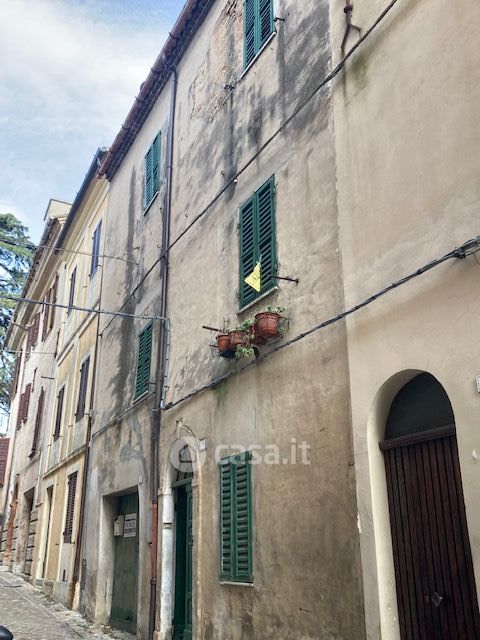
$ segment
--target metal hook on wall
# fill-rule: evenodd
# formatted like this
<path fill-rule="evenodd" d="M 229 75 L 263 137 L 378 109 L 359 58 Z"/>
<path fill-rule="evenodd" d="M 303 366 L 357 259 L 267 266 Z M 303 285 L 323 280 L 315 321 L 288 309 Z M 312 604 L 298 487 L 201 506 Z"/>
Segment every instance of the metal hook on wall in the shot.
<path fill-rule="evenodd" d="M 353 24 L 352 23 L 352 18 L 353 6 L 350 2 L 350 0 L 346 0 L 346 4 L 343 10 L 345 14 L 346 24 L 346 28 L 342 42 L 341 49 L 342 53 L 344 53 L 347 40 L 350 33 L 351 29 L 353 29 L 357 31 L 360 36 L 361 32 L 361 28 Z"/>

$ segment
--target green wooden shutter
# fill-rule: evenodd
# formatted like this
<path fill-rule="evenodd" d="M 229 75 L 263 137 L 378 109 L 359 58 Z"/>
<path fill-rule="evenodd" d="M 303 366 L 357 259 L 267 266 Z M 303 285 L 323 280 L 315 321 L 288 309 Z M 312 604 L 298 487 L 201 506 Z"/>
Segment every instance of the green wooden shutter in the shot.
<path fill-rule="evenodd" d="M 221 463 L 220 464 L 220 551 L 221 573 L 221 579 L 229 580 L 233 578 L 233 523 L 232 519 L 233 479 L 232 466 L 230 462 Z"/>
<path fill-rule="evenodd" d="M 255 195 L 250 200 L 241 207 L 240 214 L 240 306 L 242 307 L 254 300 L 256 296 L 255 290 L 243 281 L 253 270 L 259 255 L 256 250 L 258 242 L 257 235 Z"/>
<path fill-rule="evenodd" d="M 245 453 L 220 461 L 220 543 L 221 579 L 242 582 L 249 582 L 253 581 L 252 562 L 252 508 L 250 451 Z"/>
<path fill-rule="evenodd" d="M 159 191 L 160 183 L 160 132 L 155 139 L 152 145 L 152 180 L 153 190 L 152 197 Z"/>
<path fill-rule="evenodd" d="M 236 540 L 235 551 L 235 579 L 242 582 L 248 582 L 252 581 L 252 544 L 251 493 L 251 467 L 248 453 L 234 463 L 235 471 L 235 508 L 234 512 L 235 518 L 235 536 Z"/>
<path fill-rule="evenodd" d="M 273 177 L 259 189 L 256 195 L 257 201 L 257 221 L 258 255 L 262 257 L 261 270 L 261 292 L 257 295 L 261 295 L 275 286 L 277 282 L 275 278 L 277 269 L 276 260 L 275 216 L 274 197 L 274 179 Z"/>
<path fill-rule="evenodd" d="M 258 0 L 258 51 L 263 46 L 273 32 L 274 28 L 273 3 L 272 0 Z"/>
<path fill-rule="evenodd" d="M 139 397 L 149 390 L 151 363 L 152 341 L 152 322 L 139 334 L 139 343 L 135 388 L 135 398 Z"/>
<path fill-rule="evenodd" d="M 271 289 L 276 285 L 277 260 L 276 251 L 275 218 L 275 182 L 273 176 L 255 193 L 253 197 L 240 208 L 240 306 L 243 307 Z M 257 292 L 243 281 L 253 270 L 261 255 L 261 291 Z"/>
<path fill-rule="evenodd" d="M 256 0 L 244 0 L 244 64 L 246 68 L 254 58 L 256 53 L 256 45 L 255 28 Z"/>
<path fill-rule="evenodd" d="M 57 407 L 55 423 L 53 438 L 56 440 L 60 437 L 61 429 L 63 410 L 63 404 L 64 400 L 65 386 L 63 386 L 59 391 L 57 398 Z"/>

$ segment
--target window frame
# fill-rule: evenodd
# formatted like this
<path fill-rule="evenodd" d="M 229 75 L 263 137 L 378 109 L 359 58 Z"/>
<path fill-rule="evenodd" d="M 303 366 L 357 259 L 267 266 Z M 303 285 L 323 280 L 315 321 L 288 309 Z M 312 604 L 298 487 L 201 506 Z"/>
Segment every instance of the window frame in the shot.
<path fill-rule="evenodd" d="M 275 13 L 274 0 L 267 0 L 270 5 L 270 29 L 268 35 L 262 39 L 261 34 L 261 4 L 262 0 L 243 0 L 243 62 L 244 72 L 251 66 L 261 53 L 275 32 Z M 254 38 L 253 47 L 253 54 L 251 58 L 247 58 L 247 38 L 248 34 L 247 27 L 247 2 L 252 2 L 254 6 L 254 15 L 253 34 Z"/>
<path fill-rule="evenodd" d="M 155 199 L 160 189 L 160 176 L 161 154 L 161 130 L 156 135 L 149 147 L 147 152 L 144 157 L 144 189 L 143 208 L 145 214 Z M 158 154 L 156 169 L 156 176 L 155 173 L 155 165 L 152 158 L 152 167 L 150 172 L 149 169 L 149 161 L 148 159 L 150 154 L 154 155 L 156 144 L 157 146 L 157 156 Z M 154 181 L 152 191 L 150 197 L 148 197 L 148 188 L 149 178 Z"/>
<path fill-rule="evenodd" d="M 151 321 L 138 333 L 137 348 L 137 354 L 134 393 L 134 403 L 149 393 L 150 386 L 151 364 L 153 348 L 153 321 Z M 139 385 L 139 377 L 143 379 L 146 372 L 144 368 L 146 364 L 145 343 L 142 349 L 142 336 L 147 336 L 150 332 L 150 346 L 148 364 L 148 383 L 143 382 Z"/>
<path fill-rule="evenodd" d="M 276 207 L 276 187 L 275 174 L 268 179 L 239 207 L 239 313 L 276 289 L 278 285 L 275 277 L 278 271 L 278 257 L 276 228 L 277 224 Z M 259 196 L 267 186 L 270 190 L 270 201 L 271 205 L 270 214 L 271 221 L 270 252 L 269 259 L 271 263 L 272 271 L 269 275 L 270 282 L 266 287 L 262 286 L 259 292 L 245 288 L 245 278 L 252 272 L 261 255 L 261 245 L 265 240 L 261 238 L 259 213 Z M 253 211 L 253 264 L 250 268 L 252 271 L 246 272 L 243 262 L 244 258 L 244 245 L 245 241 L 244 234 L 245 217 L 244 212 L 251 203 Z M 263 265 L 261 271 L 261 282 L 264 282 Z M 248 298 L 244 295 L 246 291 L 251 294 Z M 263 256 L 263 264 L 265 264 L 265 256 Z"/>
<path fill-rule="evenodd" d="M 220 485 L 219 496 L 219 522 L 220 582 L 241 584 L 252 586 L 254 582 L 253 567 L 253 485 L 252 462 L 252 451 L 243 452 L 221 459 L 218 465 Z M 246 492 L 247 506 L 247 557 L 248 569 L 247 573 L 239 571 L 237 563 L 238 559 L 237 516 L 238 512 L 237 471 L 233 472 L 238 464 L 245 465 L 247 480 Z M 229 516 L 230 522 L 230 528 L 226 533 L 223 529 L 224 513 L 223 507 L 224 500 L 222 470 L 228 466 L 230 470 L 230 512 Z M 231 567 L 229 573 L 224 567 L 225 545 L 225 538 L 230 539 L 230 561 Z"/>
<path fill-rule="evenodd" d="M 90 354 L 88 354 L 82 361 L 80 369 L 77 400 L 77 405 L 75 415 L 75 422 L 78 422 L 84 418 L 87 413 L 86 409 L 87 405 L 88 388 L 90 369 Z M 84 379 L 84 369 L 86 365 L 86 373 Z"/>
<path fill-rule="evenodd" d="M 76 280 L 77 276 L 77 266 L 76 264 L 70 275 L 70 281 L 69 296 L 67 314 L 68 315 L 70 314 L 74 305 L 75 299 Z"/>
<path fill-rule="evenodd" d="M 99 267 L 100 249 L 101 240 L 102 224 L 103 220 L 101 218 L 94 230 L 92 238 L 92 252 L 90 266 L 90 270 L 89 277 L 92 279 L 97 272 Z"/>
<path fill-rule="evenodd" d="M 74 519 L 75 512 L 76 494 L 78 478 L 78 472 L 77 470 L 67 475 L 67 498 L 65 510 L 65 525 L 63 533 L 63 540 L 67 543 L 71 543 L 72 539 Z"/>

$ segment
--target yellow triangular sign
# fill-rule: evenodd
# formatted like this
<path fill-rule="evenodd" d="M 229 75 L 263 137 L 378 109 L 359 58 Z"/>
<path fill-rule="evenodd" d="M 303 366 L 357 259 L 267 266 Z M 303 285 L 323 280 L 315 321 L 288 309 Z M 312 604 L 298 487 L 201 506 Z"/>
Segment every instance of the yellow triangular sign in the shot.
<path fill-rule="evenodd" d="M 261 288 L 261 263 L 259 259 L 252 273 L 244 279 L 245 283 L 247 284 L 258 292 L 260 292 Z"/>

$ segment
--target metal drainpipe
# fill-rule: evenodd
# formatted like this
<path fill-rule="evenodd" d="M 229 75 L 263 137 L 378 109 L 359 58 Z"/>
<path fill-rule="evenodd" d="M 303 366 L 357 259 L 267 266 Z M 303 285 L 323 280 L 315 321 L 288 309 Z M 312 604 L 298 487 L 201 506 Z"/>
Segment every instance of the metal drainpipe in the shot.
<path fill-rule="evenodd" d="M 85 514 L 86 496 L 87 491 L 91 445 L 92 419 L 94 408 L 95 384 L 96 376 L 97 362 L 99 351 L 98 347 L 100 336 L 100 314 L 97 314 L 97 323 L 93 365 L 92 372 L 92 383 L 90 399 L 86 438 L 86 444 L 83 471 L 79 519 L 77 532 L 73 574 L 69 586 L 67 601 L 67 607 L 72 610 L 75 591 L 75 586 L 79 579 L 83 540 Z M 100 267 L 101 271 L 99 298 L 98 307 L 101 308 L 104 273 L 104 261 Z M 107 225 L 104 225 L 105 230 Z"/>
<path fill-rule="evenodd" d="M 155 390 L 155 402 L 151 418 L 151 498 L 152 502 L 151 549 L 151 572 L 148 640 L 153 640 L 156 620 L 158 545 L 158 502 L 159 480 L 159 437 L 161 422 L 163 393 L 167 372 L 168 344 L 168 321 L 162 320 L 160 324 L 159 335 L 159 344 L 157 352 L 157 378 Z M 166 185 L 164 204 L 164 217 L 162 229 L 161 266 L 161 303 L 159 315 L 167 319 L 167 304 L 169 261 L 168 249 L 170 238 L 170 218 L 172 194 L 172 184 L 175 116 L 178 79 L 177 70 L 171 67 L 173 84 L 171 97 L 168 135 Z"/>

